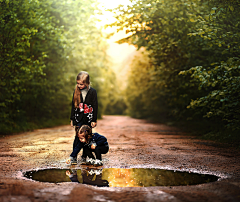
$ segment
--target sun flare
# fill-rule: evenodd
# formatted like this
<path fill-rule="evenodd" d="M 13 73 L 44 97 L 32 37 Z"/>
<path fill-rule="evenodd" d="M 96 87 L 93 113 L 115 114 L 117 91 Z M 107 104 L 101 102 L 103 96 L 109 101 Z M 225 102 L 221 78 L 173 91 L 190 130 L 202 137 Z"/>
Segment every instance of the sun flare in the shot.
<path fill-rule="evenodd" d="M 107 0 L 98 0 L 99 4 L 99 7 L 101 11 L 101 15 L 98 16 L 99 22 L 96 23 L 96 25 L 100 30 L 101 28 L 102 33 L 106 35 L 111 33 L 115 33 L 110 38 L 106 39 L 106 40 L 109 45 L 108 51 L 107 52 L 111 62 L 112 62 L 111 68 L 115 71 L 116 75 L 121 78 L 125 78 L 129 68 L 129 66 L 131 62 L 136 51 L 136 47 L 132 45 L 126 44 L 128 43 L 120 44 L 119 44 L 115 42 L 121 39 L 127 37 L 132 34 L 130 33 L 127 34 L 125 30 L 124 30 L 117 32 L 117 28 L 115 27 L 104 27 L 105 25 L 113 23 L 116 21 L 112 12 L 108 11 L 108 9 L 113 9 L 119 6 L 120 4 L 127 8 L 127 6 L 133 4 L 128 0 L 117 1 Z M 121 79 L 123 84 L 122 83 L 124 89 L 126 82 Z"/>

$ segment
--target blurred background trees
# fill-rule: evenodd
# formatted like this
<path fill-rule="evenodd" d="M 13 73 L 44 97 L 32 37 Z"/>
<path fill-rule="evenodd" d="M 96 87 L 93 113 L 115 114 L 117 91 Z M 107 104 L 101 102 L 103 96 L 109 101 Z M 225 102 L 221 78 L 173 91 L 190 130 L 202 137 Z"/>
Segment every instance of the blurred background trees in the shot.
<path fill-rule="evenodd" d="M 133 59 L 128 72 L 128 79 L 116 74 L 112 68 L 107 53 L 107 44 L 101 32 L 96 26 L 96 15 L 101 13 L 98 8 L 96 0 L 69 0 L 65 1 L 49 0 L 35 1 L 25 0 L 14 1 L 1 0 L 0 28 L 0 73 L 0 129 L 1 133 L 6 133 L 27 130 L 33 128 L 67 123 L 69 119 L 70 105 L 76 77 L 79 71 L 84 70 L 90 73 L 92 85 L 98 92 L 99 102 L 99 118 L 104 114 L 127 114 L 136 118 L 143 118 L 173 124 L 182 124 L 197 131 L 204 129 L 203 133 L 215 138 L 230 139 L 238 138 L 240 113 L 239 91 L 240 87 L 240 62 L 239 58 L 240 46 L 240 0 L 131 0 L 131 4 L 118 7 L 111 12 L 115 12 L 116 22 L 110 25 L 127 32 L 128 37 L 121 39 L 117 43 L 128 43 L 137 47 L 138 51 Z M 121 82 L 127 82 L 125 89 L 119 87 Z"/>
<path fill-rule="evenodd" d="M 108 67 L 106 53 L 107 45 L 104 41 L 101 33 L 96 27 L 96 20 L 93 15 L 98 11 L 95 0 L 87 0 L 64 1 L 52 0 L 32 1 L 24 0 L 14 1 L 0 0 L 1 7 L 0 18 L 0 52 L 1 56 L 0 65 L 0 130 L 2 134 L 27 130 L 38 127 L 45 127 L 49 126 L 69 123 L 71 101 L 77 74 L 83 70 L 89 72 L 91 79 L 92 86 L 97 89 L 99 96 L 99 118 L 102 115 L 105 101 L 108 96 L 108 90 L 105 89 L 108 85 L 110 81 L 103 78 L 112 77 L 113 73 Z"/>
<path fill-rule="evenodd" d="M 110 26 L 117 26 L 119 30 L 124 30 L 132 35 L 118 41 L 120 43 L 126 42 L 139 48 L 144 47 L 144 50 L 136 57 L 132 63 L 126 91 L 128 110 L 131 116 L 139 118 L 148 118 L 154 120 L 167 120 L 170 122 L 181 122 L 188 123 L 189 128 L 194 124 L 204 128 L 204 132 L 209 134 L 213 132 L 214 136 L 221 136 L 220 133 L 225 133 L 221 138 L 225 139 L 231 137 L 235 133 L 239 132 L 240 106 L 240 66 L 239 62 L 240 40 L 240 17 L 239 13 L 240 5 L 240 1 L 236 0 L 232 0 L 228 1 L 224 0 L 160 0 L 156 1 L 148 0 L 131 0 L 132 4 L 127 7 L 121 6 L 114 10 L 117 21 Z"/>

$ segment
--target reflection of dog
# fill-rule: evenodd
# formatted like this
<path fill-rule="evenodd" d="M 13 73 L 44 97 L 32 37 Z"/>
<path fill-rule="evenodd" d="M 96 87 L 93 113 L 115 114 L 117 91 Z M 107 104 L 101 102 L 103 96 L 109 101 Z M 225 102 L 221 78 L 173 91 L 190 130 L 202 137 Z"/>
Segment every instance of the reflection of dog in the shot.
<path fill-rule="evenodd" d="M 100 187 L 109 187 L 109 182 L 106 180 L 102 180 L 102 170 L 100 169 L 92 169 L 90 170 L 82 170 L 81 175 L 82 173 L 83 184 L 87 184 Z M 72 182 L 79 182 L 77 178 L 77 172 L 76 170 L 72 170 L 72 175 L 68 169 L 65 174 L 69 176 L 69 177 Z"/>

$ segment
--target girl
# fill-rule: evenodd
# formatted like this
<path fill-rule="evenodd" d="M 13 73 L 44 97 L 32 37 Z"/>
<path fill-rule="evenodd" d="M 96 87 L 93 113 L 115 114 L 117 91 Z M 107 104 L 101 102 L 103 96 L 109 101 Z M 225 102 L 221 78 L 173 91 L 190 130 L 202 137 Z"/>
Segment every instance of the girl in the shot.
<path fill-rule="evenodd" d="M 109 150 L 109 146 L 107 140 L 107 138 L 97 133 L 92 133 L 92 128 L 87 125 L 83 125 L 80 129 L 78 133 L 78 137 L 80 141 L 80 142 L 74 149 L 74 150 L 70 156 L 76 156 L 76 155 L 81 149 L 82 148 L 84 149 L 86 156 L 90 157 L 89 158 L 87 162 L 86 160 L 86 164 L 91 164 L 95 166 L 99 166 L 103 165 L 102 160 L 102 154 L 106 154 Z M 92 152 L 94 152 L 96 157 L 96 161 L 95 158 Z"/>
<path fill-rule="evenodd" d="M 94 88 L 90 87 L 90 78 L 88 73 L 84 71 L 81 71 L 77 76 L 76 81 L 78 81 L 73 94 L 72 105 L 71 114 L 70 118 L 71 122 L 71 126 L 74 127 L 75 125 L 75 138 L 73 144 L 73 150 L 80 143 L 79 139 L 77 135 L 79 128 L 83 125 L 87 125 L 93 128 L 96 127 L 97 123 L 98 103 L 96 90 Z M 77 154 L 74 156 L 70 156 L 70 160 L 72 164 L 76 164 L 77 162 Z M 82 161 L 86 161 L 86 156 L 84 151 L 83 150 Z"/>

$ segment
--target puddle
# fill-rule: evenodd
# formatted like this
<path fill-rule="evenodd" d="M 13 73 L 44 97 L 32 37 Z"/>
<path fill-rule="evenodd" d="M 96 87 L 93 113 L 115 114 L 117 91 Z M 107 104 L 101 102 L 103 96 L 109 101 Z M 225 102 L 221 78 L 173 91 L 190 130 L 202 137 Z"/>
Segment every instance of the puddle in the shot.
<path fill-rule="evenodd" d="M 44 182 L 54 183 L 69 182 L 73 182 L 92 185 L 100 187 L 140 187 L 163 186 L 179 186 L 194 185 L 217 181 L 219 177 L 213 175 L 193 173 L 176 171 L 159 169 L 149 168 L 128 168 L 130 169 L 122 168 L 105 168 L 103 169 L 49 169 L 33 171 L 29 171 L 25 172 L 24 177 L 37 181 Z"/>

